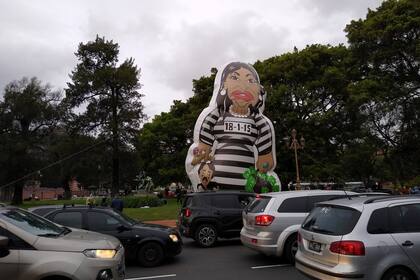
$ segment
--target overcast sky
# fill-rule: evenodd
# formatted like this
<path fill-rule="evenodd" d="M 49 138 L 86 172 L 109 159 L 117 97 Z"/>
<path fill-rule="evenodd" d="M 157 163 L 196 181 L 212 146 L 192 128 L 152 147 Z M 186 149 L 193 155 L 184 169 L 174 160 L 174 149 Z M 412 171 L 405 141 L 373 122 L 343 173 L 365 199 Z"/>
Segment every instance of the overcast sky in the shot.
<path fill-rule="evenodd" d="M 251 0 L 182 0 L 140 0 L 134 1 L 122 0 L 118 1 L 92 0 L 0 0 L 0 87 L 2 95 L 5 84 L 13 80 L 35 76 L 59 89 L 65 88 L 68 76 L 77 63 L 74 54 L 79 43 L 94 40 L 97 33 L 120 44 L 120 61 L 132 56 L 142 71 L 141 81 L 146 113 L 151 116 L 168 110 L 174 99 L 184 100 L 192 95 L 192 80 L 209 74 L 211 68 L 219 66 L 229 61 L 238 60 L 251 63 L 291 51 L 295 45 L 300 50 L 307 45 L 316 43 L 336 45 L 347 42 L 343 28 L 353 19 L 365 18 L 368 8 L 375 9 L 381 4 L 382 0 Z"/>

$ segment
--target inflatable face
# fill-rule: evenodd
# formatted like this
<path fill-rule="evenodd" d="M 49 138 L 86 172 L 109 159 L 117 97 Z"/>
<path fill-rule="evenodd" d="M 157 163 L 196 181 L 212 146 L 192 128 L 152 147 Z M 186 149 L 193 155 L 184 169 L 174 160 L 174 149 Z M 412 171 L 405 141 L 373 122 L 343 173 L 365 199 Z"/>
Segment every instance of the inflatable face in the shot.
<path fill-rule="evenodd" d="M 251 65 L 239 62 L 232 62 L 224 66 L 216 76 L 212 98 L 208 107 L 203 110 L 196 123 L 194 133 L 194 142 L 190 148 L 186 160 L 186 170 L 195 189 L 209 178 L 204 178 L 198 170 L 203 162 L 211 163 L 214 169 L 211 179 L 211 183 L 221 189 L 234 189 L 243 190 L 245 186 L 244 172 L 247 168 L 255 167 L 259 172 L 273 174 L 278 182 L 278 178 L 272 171 L 276 166 L 274 130 L 271 121 L 262 114 L 264 109 L 265 93 L 262 87 L 257 73 Z"/>

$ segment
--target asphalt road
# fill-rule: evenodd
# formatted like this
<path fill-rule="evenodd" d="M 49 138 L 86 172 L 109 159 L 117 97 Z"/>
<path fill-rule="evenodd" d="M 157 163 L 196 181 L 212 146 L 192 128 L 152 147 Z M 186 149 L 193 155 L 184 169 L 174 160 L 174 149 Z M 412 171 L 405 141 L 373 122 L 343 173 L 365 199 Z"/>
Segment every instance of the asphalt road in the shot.
<path fill-rule="evenodd" d="M 181 254 L 157 267 L 153 268 L 145 268 L 132 265 L 128 265 L 126 271 L 126 280 L 133 280 L 154 279 L 171 280 L 240 280 L 262 279 L 267 280 L 273 279 L 301 280 L 307 280 L 307 278 L 299 273 L 294 267 L 287 264 L 281 259 L 277 258 L 266 257 L 243 246 L 239 239 L 231 240 L 222 240 L 216 247 L 205 249 L 196 246 L 191 239 L 184 239 L 184 248 Z"/>

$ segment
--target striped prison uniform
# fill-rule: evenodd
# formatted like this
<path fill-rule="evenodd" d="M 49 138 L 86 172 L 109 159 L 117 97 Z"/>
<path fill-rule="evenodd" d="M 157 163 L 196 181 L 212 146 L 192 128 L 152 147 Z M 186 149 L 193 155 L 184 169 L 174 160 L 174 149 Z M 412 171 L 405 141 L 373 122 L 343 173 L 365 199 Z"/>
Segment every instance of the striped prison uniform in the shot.
<path fill-rule="evenodd" d="M 265 117 L 261 113 L 255 116 L 239 117 L 234 116 L 227 112 L 221 116 L 216 108 L 206 116 L 201 127 L 199 137 L 199 141 L 212 147 L 217 140 L 213 162 L 215 169 L 213 181 L 222 189 L 230 189 L 243 190 L 245 187 L 245 180 L 242 174 L 250 167 L 255 167 L 256 160 L 254 154 L 254 147 L 256 147 L 258 155 L 264 155 L 272 152 L 273 131 L 271 131 L 271 127 Z"/>

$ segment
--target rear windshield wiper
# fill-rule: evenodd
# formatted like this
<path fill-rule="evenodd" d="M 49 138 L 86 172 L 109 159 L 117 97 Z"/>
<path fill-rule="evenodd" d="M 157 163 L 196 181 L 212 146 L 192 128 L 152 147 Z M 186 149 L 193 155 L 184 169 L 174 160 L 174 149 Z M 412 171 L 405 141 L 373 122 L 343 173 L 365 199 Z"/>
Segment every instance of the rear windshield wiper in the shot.
<path fill-rule="evenodd" d="M 334 232 L 329 230 L 317 228 L 315 227 L 311 227 L 310 230 L 314 231 L 312 232 L 322 233 L 329 234 L 333 234 Z"/>

